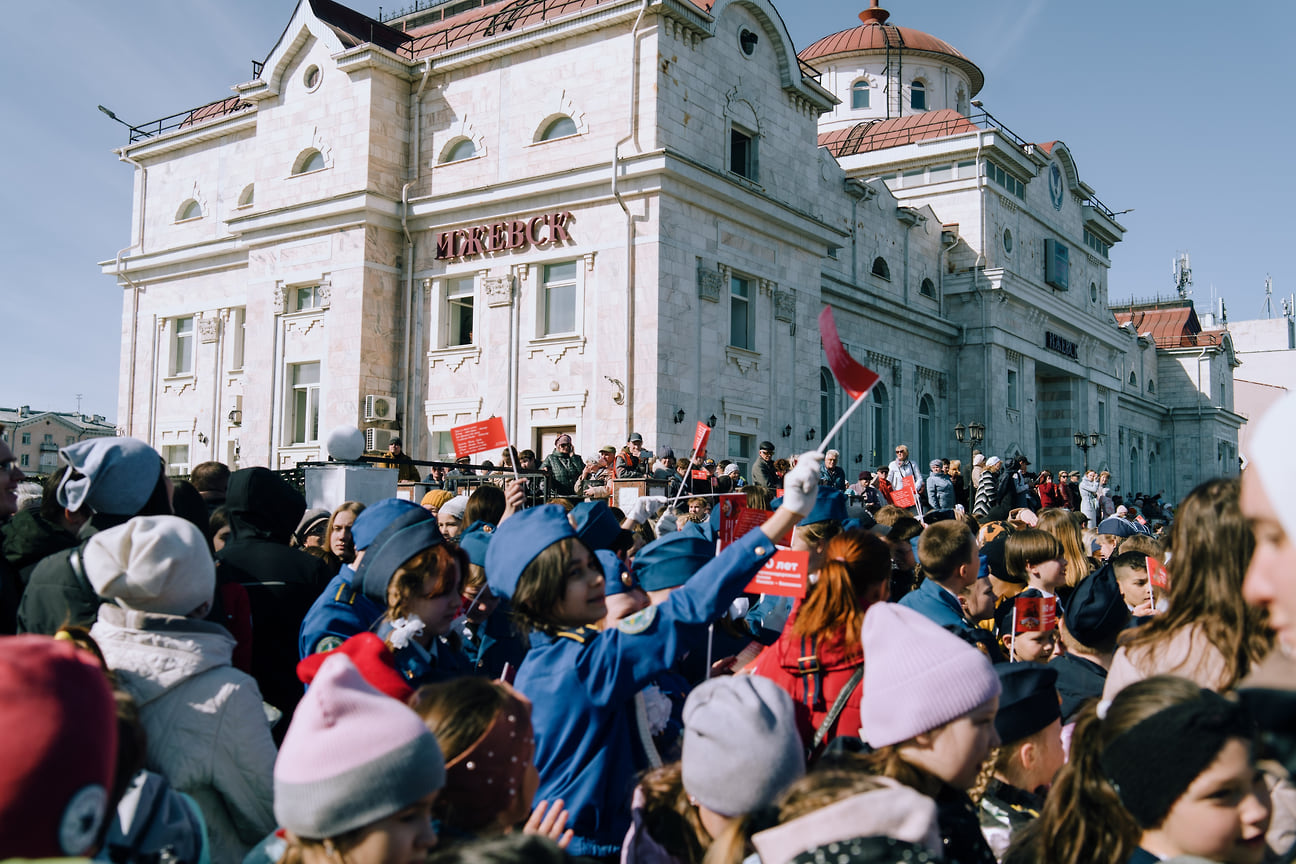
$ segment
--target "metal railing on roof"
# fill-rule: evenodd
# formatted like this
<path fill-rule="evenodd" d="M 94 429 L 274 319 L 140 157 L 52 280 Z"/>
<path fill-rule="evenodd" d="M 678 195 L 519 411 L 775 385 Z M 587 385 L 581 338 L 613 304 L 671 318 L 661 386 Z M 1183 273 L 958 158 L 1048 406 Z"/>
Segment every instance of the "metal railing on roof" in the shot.
<path fill-rule="evenodd" d="M 133 143 L 163 134 L 173 130 L 197 125 L 214 119 L 231 115 L 252 108 L 252 104 L 234 96 L 142 124 L 129 126 L 129 142 Z"/>
<path fill-rule="evenodd" d="M 487 38 L 509 32 L 519 25 L 543 21 L 571 10 L 583 8 L 589 0 L 512 0 L 490 14 L 479 15 L 410 41 L 398 49 L 399 53 L 414 59 L 467 44 L 480 38 Z"/>

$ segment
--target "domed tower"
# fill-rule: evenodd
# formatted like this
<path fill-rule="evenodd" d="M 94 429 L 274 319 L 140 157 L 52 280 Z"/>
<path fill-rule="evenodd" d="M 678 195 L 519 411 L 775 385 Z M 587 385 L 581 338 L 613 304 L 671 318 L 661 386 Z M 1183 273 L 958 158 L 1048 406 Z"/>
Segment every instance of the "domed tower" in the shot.
<path fill-rule="evenodd" d="M 821 132 L 853 126 L 865 121 L 891 118 L 950 108 L 968 116 L 971 101 L 985 84 L 982 71 L 960 52 L 941 39 L 924 32 L 886 23 L 891 14 L 872 0 L 872 5 L 860 14 L 862 25 L 822 38 L 800 53 L 800 59 L 824 73 L 821 83 L 842 101 L 833 112 L 820 118 Z"/>

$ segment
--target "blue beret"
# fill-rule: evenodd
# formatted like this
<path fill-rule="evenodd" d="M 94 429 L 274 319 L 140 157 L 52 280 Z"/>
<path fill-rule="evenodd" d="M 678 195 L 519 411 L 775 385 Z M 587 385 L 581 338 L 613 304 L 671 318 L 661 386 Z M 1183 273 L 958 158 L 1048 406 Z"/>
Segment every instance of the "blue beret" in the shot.
<path fill-rule="evenodd" d="M 387 592 L 388 584 L 397 569 L 412 557 L 445 541 L 434 519 L 423 519 L 397 531 L 380 544 L 374 544 L 361 561 L 354 581 L 366 596 L 385 607 L 387 602 Z"/>
<path fill-rule="evenodd" d="M 381 500 L 365 508 L 356 518 L 352 526 L 352 534 L 356 550 L 366 550 L 374 541 L 380 532 L 387 527 L 398 517 L 414 510 L 424 510 L 420 506 L 408 500 L 393 497 Z"/>
<path fill-rule="evenodd" d="M 482 520 L 477 520 L 458 536 L 458 545 L 466 553 L 470 563 L 476 565 L 484 567 L 488 545 L 494 534 L 495 526 Z"/>
<path fill-rule="evenodd" d="M 695 573 L 715 557 L 715 544 L 696 535 L 680 531 L 658 538 L 639 550 L 634 559 L 634 577 L 647 592 L 682 586 Z"/>
<path fill-rule="evenodd" d="M 1115 517 L 1109 517 L 1101 522 L 1098 526 L 1096 533 L 1101 534 L 1112 535 L 1123 538 L 1134 536 L 1140 533 L 1131 523 L 1126 520 Z"/>
<path fill-rule="evenodd" d="M 76 511 L 87 505 L 95 512 L 123 516 L 134 516 L 147 504 L 162 475 L 162 457 L 151 447 L 138 439 L 130 437 L 98 437 L 75 443 L 60 450 L 60 454 L 70 467 L 57 489 L 56 496 L 59 504 L 69 510 Z M 74 478 L 73 471 L 83 476 Z"/>
<path fill-rule="evenodd" d="M 1093 573 L 1081 580 L 1071 591 L 1064 601 L 1060 600 L 1061 612 L 1068 630 L 1074 638 L 1082 644 L 1092 648 L 1100 646 L 1112 639 L 1129 624 L 1130 612 L 1123 599 L 1111 564 L 1107 563 Z"/>
<path fill-rule="evenodd" d="M 834 521 L 843 522 L 848 518 L 845 497 L 842 493 L 830 487 L 820 485 L 814 507 L 798 524 L 804 526 L 825 521 Z"/>
<path fill-rule="evenodd" d="M 594 554 L 602 568 L 605 578 L 605 596 L 611 596 L 624 593 L 637 586 L 633 579 L 627 571 L 625 564 L 611 550 L 595 550 Z"/>
<path fill-rule="evenodd" d="M 709 520 L 702 523 L 694 522 L 690 520 L 679 533 L 694 537 L 700 538 L 714 545 L 716 541 L 716 529 Z"/>
<path fill-rule="evenodd" d="M 1020 741 L 1062 719 L 1056 687 L 1057 671 L 1043 664 L 1028 662 L 998 663 L 994 668 L 1002 686 L 999 707 L 994 720 L 996 731 L 1004 745 Z"/>
<path fill-rule="evenodd" d="M 599 500 L 584 502 L 576 505 L 570 513 L 575 526 L 576 534 L 591 550 L 612 549 L 622 528 L 606 502 Z"/>
<path fill-rule="evenodd" d="M 568 518 L 567 512 L 560 505 L 550 504 L 524 510 L 511 516 L 500 524 L 487 550 L 485 567 L 489 586 L 495 596 L 508 600 L 514 595 L 521 575 L 536 557 L 548 547 L 564 539 L 577 539 L 577 535 Z"/>

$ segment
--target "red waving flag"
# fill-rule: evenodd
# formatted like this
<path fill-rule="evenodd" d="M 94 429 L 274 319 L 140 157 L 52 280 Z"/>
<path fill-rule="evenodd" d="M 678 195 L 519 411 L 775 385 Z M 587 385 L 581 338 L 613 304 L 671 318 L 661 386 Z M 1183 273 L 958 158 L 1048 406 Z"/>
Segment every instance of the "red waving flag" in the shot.
<path fill-rule="evenodd" d="M 703 422 L 698 422 L 697 425 L 693 445 L 695 461 L 702 461 L 705 457 L 705 453 L 711 430 L 709 426 Z"/>
<path fill-rule="evenodd" d="M 452 443 L 456 456 L 462 456 L 509 446 L 502 418 L 494 417 L 487 420 L 451 428 Z"/>
<path fill-rule="evenodd" d="M 879 380 L 878 375 L 852 358 L 841 343 L 835 324 L 831 307 L 825 307 L 819 317 L 819 326 L 824 350 L 830 367 L 838 383 L 848 392 L 852 399 L 858 399 L 869 392 Z"/>

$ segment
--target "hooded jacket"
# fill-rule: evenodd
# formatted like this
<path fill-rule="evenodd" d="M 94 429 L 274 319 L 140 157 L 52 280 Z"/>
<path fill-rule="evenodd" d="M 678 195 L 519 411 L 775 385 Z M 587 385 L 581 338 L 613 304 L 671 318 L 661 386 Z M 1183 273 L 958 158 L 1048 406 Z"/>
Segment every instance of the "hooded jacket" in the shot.
<path fill-rule="evenodd" d="M 74 534 L 50 522 L 36 511 L 27 510 L 18 512 L 3 528 L 3 555 L 9 565 L 20 572 L 25 583 L 40 560 L 55 553 L 78 545 L 78 539 Z"/>
<path fill-rule="evenodd" d="M 91 632 L 122 687 L 135 699 L 147 737 L 147 767 L 167 777 L 174 788 L 191 796 L 198 803 L 208 827 L 213 862 L 239 862 L 247 851 L 275 826 L 273 811 L 273 766 L 276 753 L 255 680 L 230 665 L 235 641 L 220 625 L 182 617 L 140 612 L 105 603 Z"/>
<path fill-rule="evenodd" d="M 306 613 L 331 579 L 325 562 L 286 545 L 306 509 L 304 497 L 270 469 L 259 467 L 235 471 L 228 482 L 226 502 L 232 538 L 217 556 L 219 578 L 242 585 L 247 592 L 253 625 L 252 672 L 266 701 L 284 713 L 276 732 L 285 732 L 292 712 L 304 692 L 295 672 L 299 656 L 297 640 Z"/>

